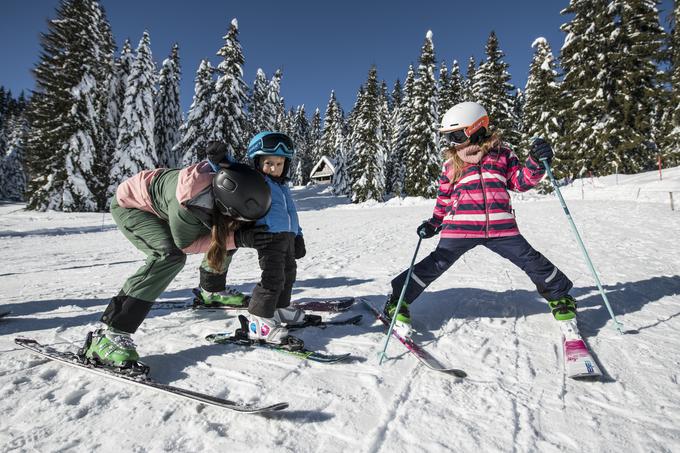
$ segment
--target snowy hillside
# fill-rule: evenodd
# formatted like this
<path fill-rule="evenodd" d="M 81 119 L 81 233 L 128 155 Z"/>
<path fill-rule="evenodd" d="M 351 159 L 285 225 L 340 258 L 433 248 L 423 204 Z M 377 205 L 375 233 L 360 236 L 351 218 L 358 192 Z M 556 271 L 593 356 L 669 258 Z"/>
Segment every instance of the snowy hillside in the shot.
<path fill-rule="evenodd" d="M 110 215 L 25 212 L 19 204 L 0 204 L 0 311 L 11 310 L 13 315 L 0 321 L 0 451 L 138 451 L 240 451 L 341 452 L 537 451 L 638 452 L 680 451 L 680 167 L 664 171 L 662 182 L 656 172 L 637 175 L 578 180 L 563 192 L 626 336 L 615 331 L 556 197 L 529 193 L 516 196 L 514 206 L 522 234 L 575 282 L 573 294 L 580 304 L 580 329 L 606 376 L 600 383 L 564 379 L 558 326 L 523 271 L 481 247 L 469 252 L 411 307 L 419 341 L 443 361 L 467 371 L 469 378 L 460 380 L 426 370 L 394 340 L 387 350 L 391 359 L 381 366 L 376 359 L 384 340 L 383 329 L 360 304 L 347 313 L 365 315 L 358 326 L 309 328 L 297 333 L 309 347 L 328 352 L 351 352 L 354 361 L 330 365 L 306 362 L 274 352 L 208 344 L 203 336 L 233 326 L 234 314 L 185 310 L 153 310 L 134 338 L 155 380 L 241 401 L 269 403 L 288 401 L 291 408 L 271 416 L 246 415 L 191 403 L 48 362 L 16 348 L 14 337 L 31 337 L 62 349 L 77 347 L 123 282 L 143 261 L 143 256 L 117 231 Z M 295 189 L 309 255 L 299 262 L 294 298 L 358 295 L 381 305 L 392 277 L 408 265 L 417 241 L 415 227 L 432 212 L 433 200 L 411 199 L 351 205 L 316 188 Z M 235 257 L 227 282 L 248 292 L 260 278 L 254 252 L 243 249 Z M 160 300 L 188 301 L 197 282 L 200 257 L 194 255 Z M 437 245 L 434 239 L 423 242 L 420 259 Z M 671 211 L 669 192 L 674 191 L 675 211 Z"/>

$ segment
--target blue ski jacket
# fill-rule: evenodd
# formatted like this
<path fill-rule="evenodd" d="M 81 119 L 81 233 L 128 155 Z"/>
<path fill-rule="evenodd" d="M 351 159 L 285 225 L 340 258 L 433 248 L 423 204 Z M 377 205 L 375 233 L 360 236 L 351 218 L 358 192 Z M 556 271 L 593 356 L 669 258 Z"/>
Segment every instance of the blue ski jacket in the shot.
<path fill-rule="evenodd" d="M 265 178 L 271 190 L 271 207 L 268 213 L 263 217 L 256 221 L 256 225 L 263 225 L 267 226 L 269 232 L 274 233 L 290 232 L 298 235 L 302 235 L 302 231 L 300 226 L 297 212 L 289 187 L 284 183 L 282 184 L 275 181 L 265 174 Z"/>

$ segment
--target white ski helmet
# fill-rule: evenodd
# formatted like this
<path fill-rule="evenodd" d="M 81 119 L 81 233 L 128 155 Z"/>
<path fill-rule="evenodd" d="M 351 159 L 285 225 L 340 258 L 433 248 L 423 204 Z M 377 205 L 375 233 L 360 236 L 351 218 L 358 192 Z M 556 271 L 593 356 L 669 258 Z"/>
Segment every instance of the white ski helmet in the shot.
<path fill-rule="evenodd" d="M 461 144 L 469 140 L 473 143 L 478 142 L 481 138 L 485 137 L 489 127 L 489 118 L 486 110 L 479 104 L 475 102 L 462 102 L 452 107 L 444 114 L 439 132 L 445 136 L 452 144 Z"/>

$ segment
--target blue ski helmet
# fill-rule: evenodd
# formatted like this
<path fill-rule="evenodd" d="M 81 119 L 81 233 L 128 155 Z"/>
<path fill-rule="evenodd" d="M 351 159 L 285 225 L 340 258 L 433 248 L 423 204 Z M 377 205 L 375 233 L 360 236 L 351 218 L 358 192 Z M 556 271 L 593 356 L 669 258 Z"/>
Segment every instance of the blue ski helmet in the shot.
<path fill-rule="evenodd" d="M 248 146 L 247 155 L 249 161 L 254 162 L 256 157 L 268 155 L 280 156 L 289 160 L 293 158 L 295 151 L 292 139 L 286 134 L 279 132 L 267 131 L 263 131 L 254 136 L 251 140 Z"/>

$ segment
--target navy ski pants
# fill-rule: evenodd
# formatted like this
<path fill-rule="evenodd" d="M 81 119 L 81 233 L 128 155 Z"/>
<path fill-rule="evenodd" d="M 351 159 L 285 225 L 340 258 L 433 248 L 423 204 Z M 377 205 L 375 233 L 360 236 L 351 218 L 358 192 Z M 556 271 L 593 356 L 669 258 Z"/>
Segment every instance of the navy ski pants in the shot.
<path fill-rule="evenodd" d="M 563 273 L 546 258 L 532 247 L 521 234 L 507 237 L 471 239 L 465 238 L 442 238 L 437 247 L 431 254 L 415 265 L 404 299 L 407 303 L 411 303 L 435 280 L 447 270 L 467 251 L 479 245 L 484 246 L 510 261 L 526 272 L 529 277 L 535 285 L 539 293 L 547 300 L 555 300 L 567 295 L 573 284 Z M 408 272 L 408 268 L 392 280 L 393 295 L 398 297 L 401 293 Z"/>

